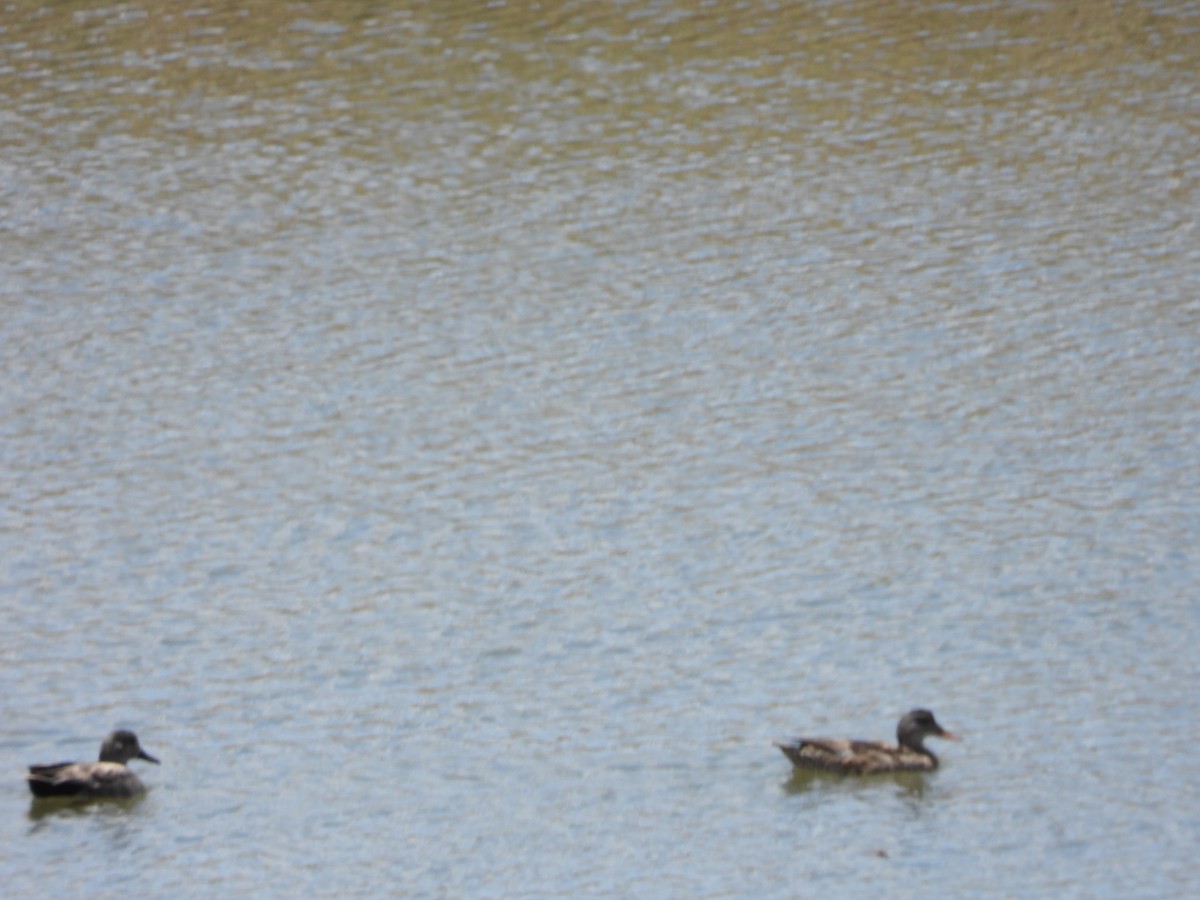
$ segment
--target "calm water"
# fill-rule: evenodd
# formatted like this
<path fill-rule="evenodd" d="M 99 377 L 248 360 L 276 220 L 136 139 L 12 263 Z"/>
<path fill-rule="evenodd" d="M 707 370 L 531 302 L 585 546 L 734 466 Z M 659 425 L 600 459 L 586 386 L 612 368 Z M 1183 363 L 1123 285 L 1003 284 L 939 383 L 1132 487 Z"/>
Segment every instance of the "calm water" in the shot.
<path fill-rule="evenodd" d="M 7 895 L 832 896 L 1182 896 L 1200 892 L 1200 661 L 1200 233 L 1200 14 L 1194 4 L 803 4 L 774 9 L 730 3 L 348 4 L 16 3 L 0 17 L 0 698 L 0 879 Z M 928 705 L 967 741 L 943 748 L 944 768 L 929 777 L 795 780 L 770 739 L 799 731 L 885 738 L 912 705 Z M 46 810 L 30 806 L 24 764 L 94 755 L 104 732 L 132 726 L 163 765 L 140 767 L 152 790 L 139 804 Z"/>

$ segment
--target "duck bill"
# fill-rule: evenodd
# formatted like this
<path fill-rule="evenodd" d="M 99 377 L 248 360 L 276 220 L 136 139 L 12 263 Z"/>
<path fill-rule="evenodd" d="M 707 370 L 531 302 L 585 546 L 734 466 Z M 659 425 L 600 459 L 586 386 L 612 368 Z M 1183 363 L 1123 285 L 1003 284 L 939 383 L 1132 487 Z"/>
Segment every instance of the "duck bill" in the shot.
<path fill-rule="evenodd" d="M 136 757 L 154 764 L 159 764 L 159 760 L 145 751 L 139 748 L 139 751 Z"/>
<path fill-rule="evenodd" d="M 943 729 L 938 736 L 943 739 L 953 741 L 962 741 L 963 739 L 960 735 Z"/>

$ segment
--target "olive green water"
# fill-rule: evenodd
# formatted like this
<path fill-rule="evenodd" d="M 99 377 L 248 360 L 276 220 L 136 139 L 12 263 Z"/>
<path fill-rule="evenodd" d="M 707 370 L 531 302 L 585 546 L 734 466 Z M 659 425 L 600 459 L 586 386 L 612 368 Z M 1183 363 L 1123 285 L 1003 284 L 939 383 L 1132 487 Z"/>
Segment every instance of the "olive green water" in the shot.
<path fill-rule="evenodd" d="M 708 4 L 18 3 L 0 14 L 0 753 L 0 882 L 9 896 L 959 896 L 1185 896 L 1200 891 L 1197 783 L 1200 489 L 1200 14 L 1189 4 Z M 926 777 L 795 780 L 770 739 L 798 731 L 885 738 L 912 705 L 927 705 L 966 742 L 942 747 L 943 769 Z M 21 777 L 25 763 L 94 756 L 104 732 L 131 726 L 163 764 L 139 769 L 152 790 L 139 804 L 33 808 Z"/>

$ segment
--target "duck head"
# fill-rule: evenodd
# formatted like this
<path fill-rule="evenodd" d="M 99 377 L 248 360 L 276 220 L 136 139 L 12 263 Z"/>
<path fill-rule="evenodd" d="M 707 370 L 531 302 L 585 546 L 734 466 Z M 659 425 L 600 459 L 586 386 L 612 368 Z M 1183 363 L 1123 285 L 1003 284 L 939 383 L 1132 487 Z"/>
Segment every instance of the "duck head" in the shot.
<path fill-rule="evenodd" d="M 139 758 L 155 764 L 160 763 L 157 759 L 142 749 L 136 735 L 132 731 L 124 730 L 118 730 L 111 733 L 104 741 L 101 748 L 100 757 L 100 762 L 112 762 L 124 765 L 131 759 Z"/>
<path fill-rule="evenodd" d="M 924 746 L 924 739 L 930 736 L 955 741 L 961 740 L 960 736 L 941 728 L 931 711 L 924 709 L 916 709 L 907 713 L 900 719 L 897 729 L 897 739 L 900 746 L 909 748 L 917 752 L 932 755 Z"/>

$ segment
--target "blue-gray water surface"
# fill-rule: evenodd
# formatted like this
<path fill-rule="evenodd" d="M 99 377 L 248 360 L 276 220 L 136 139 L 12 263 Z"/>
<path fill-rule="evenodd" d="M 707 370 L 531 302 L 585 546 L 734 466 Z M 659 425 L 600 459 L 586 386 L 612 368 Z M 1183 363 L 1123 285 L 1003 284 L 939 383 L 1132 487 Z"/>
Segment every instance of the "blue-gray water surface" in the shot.
<path fill-rule="evenodd" d="M 1184 3 L 761 4 L 659 2 L 503 4 L 130 2 L 104 6 L 15 0 L 0 19 L 0 757 L 0 881 L 7 896 L 949 896 L 1162 897 L 1200 894 L 1200 661 L 1200 234 L 1200 12 Z M 797 779 L 770 740 L 798 732 L 888 738 L 901 711 L 923 704 L 963 737 L 929 776 Z M 161 766 L 136 764 L 151 790 L 133 804 L 33 805 L 22 778 L 27 763 L 90 757 L 115 726 L 134 728 Z"/>

